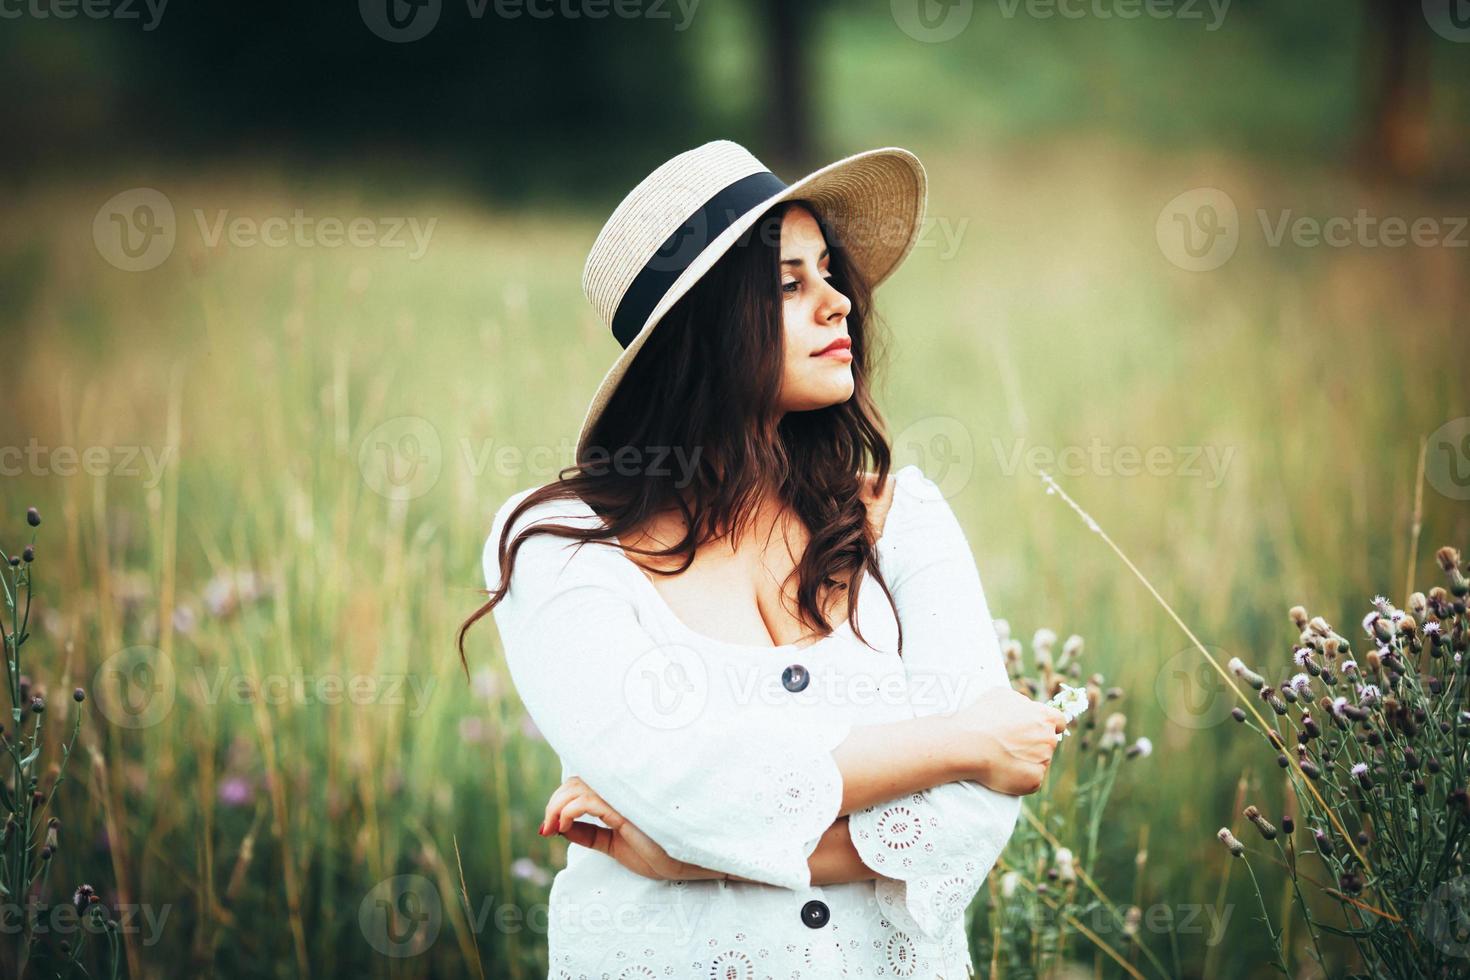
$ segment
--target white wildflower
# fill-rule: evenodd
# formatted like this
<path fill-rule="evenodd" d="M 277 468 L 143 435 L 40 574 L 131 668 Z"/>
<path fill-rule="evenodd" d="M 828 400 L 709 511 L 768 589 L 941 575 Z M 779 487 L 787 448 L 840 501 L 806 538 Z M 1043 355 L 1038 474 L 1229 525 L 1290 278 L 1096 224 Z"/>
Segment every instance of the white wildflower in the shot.
<path fill-rule="evenodd" d="M 1086 711 L 1089 706 L 1088 696 L 1085 688 L 1072 686 L 1063 683 L 1059 692 L 1050 699 L 1048 704 L 1063 713 L 1069 723 Z"/>

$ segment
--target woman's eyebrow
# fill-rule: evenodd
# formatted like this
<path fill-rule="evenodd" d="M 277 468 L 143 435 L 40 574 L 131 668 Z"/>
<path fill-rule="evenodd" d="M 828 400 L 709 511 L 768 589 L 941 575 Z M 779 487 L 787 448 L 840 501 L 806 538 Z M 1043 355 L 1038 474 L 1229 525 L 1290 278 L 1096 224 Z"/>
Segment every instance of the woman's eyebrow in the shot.
<path fill-rule="evenodd" d="M 780 265 L 785 266 L 791 265 L 800 266 L 804 260 L 800 258 L 781 259 Z M 823 249 L 816 260 L 819 262 L 829 254 L 829 247 Z"/>

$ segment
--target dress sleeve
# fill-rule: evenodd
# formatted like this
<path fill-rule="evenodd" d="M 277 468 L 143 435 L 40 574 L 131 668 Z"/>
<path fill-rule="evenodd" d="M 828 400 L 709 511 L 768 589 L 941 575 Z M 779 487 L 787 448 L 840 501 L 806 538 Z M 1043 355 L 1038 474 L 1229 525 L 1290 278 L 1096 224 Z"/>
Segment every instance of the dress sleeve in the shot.
<path fill-rule="evenodd" d="M 676 859 L 779 887 L 802 889 L 810 887 L 809 857 L 839 812 L 844 783 L 831 751 L 849 735 L 851 722 L 785 711 L 753 721 L 721 707 L 710 686 L 718 675 L 699 650 L 657 639 L 639 618 L 647 599 L 634 577 L 644 575 L 615 545 L 537 533 L 527 538 L 517 555 L 508 592 L 493 610 L 509 672 L 526 710 L 571 775 L 578 776 Z M 516 519 L 515 532 L 535 522 L 598 528 L 601 519 L 581 500 L 537 503 Z M 498 511 L 482 557 L 488 587 L 499 586 L 498 545 L 506 520 L 529 489 L 513 496 Z"/>
<path fill-rule="evenodd" d="M 938 487 L 915 466 L 897 472 L 895 495 L 880 542 L 884 571 L 903 628 L 903 659 L 909 704 L 914 716 L 952 713 L 977 699 L 984 690 L 1010 684 L 974 559 L 957 517 Z M 880 874 L 875 891 L 881 908 L 896 921 L 912 923 L 924 934 L 935 938 L 964 914 L 1014 831 L 1020 812 L 1021 798 L 996 791 L 974 781 L 957 781 L 900 797 L 849 813 L 850 836 L 863 862 Z"/>

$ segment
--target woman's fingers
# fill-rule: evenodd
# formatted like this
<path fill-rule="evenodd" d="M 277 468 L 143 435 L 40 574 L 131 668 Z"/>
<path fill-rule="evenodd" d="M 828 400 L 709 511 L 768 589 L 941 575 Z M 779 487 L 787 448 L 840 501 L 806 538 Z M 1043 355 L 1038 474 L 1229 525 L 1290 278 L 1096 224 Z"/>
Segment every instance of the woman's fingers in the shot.
<path fill-rule="evenodd" d="M 590 788 L 578 777 L 572 777 L 559 786 L 551 795 L 547 803 L 541 829 L 543 835 L 555 833 L 560 825 L 560 812 L 570 801 L 584 792 L 590 792 Z"/>

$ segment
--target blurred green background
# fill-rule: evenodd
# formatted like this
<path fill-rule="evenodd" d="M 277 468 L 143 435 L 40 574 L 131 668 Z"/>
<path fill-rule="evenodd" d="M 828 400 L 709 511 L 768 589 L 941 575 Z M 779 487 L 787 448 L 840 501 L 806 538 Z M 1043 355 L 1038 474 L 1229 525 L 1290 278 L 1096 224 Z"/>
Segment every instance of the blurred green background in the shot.
<path fill-rule="evenodd" d="M 490 624 L 470 632 L 471 684 L 461 675 L 451 636 L 479 600 L 481 548 L 494 510 L 511 492 L 554 479 L 615 345 L 579 291 L 582 262 L 603 218 L 649 168 L 710 138 L 737 139 L 788 180 L 836 157 L 885 144 L 913 149 L 929 170 L 929 224 L 911 259 L 878 296 L 893 351 L 880 391 L 899 461 L 922 464 L 961 514 L 997 617 L 1087 636 L 1086 666 L 1125 688 L 1129 733 L 1152 737 L 1156 754 L 1121 782 L 1094 875 L 1142 906 L 1234 908 L 1229 940 L 1179 934 L 1180 976 L 1268 976 L 1252 900 L 1214 836 L 1248 798 L 1279 814 L 1284 785 L 1271 757 L 1227 720 L 1228 697 L 1131 573 L 1037 478 L 1042 465 L 1100 522 L 1211 649 L 1284 679 L 1294 633 L 1285 610 L 1299 602 L 1348 631 L 1372 598 L 1439 584 L 1433 548 L 1470 545 L 1470 409 L 1466 311 L 1470 308 L 1470 25 L 1450 3 L 1175 4 L 978 2 L 633 4 L 634 16 L 595 18 L 569 2 L 547 18 L 454 4 L 102 6 L 103 17 L 38 2 L 8 8 L 0 42 L 5 195 L 0 196 L 1 542 L 13 551 L 29 504 L 40 508 L 38 631 L 26 670 L 49 690 L 97 686 L 61 806 L 68 836 L 52 880 L 167 913 L 163 926 L 128 937 L 131 976 L 479 976 L 544 977 L 544 901 L 566 845 L 535 833 L 558 770 L 513 693 Z M 435 933 L 406 948 L 363 924 L 384 881 L 422 875 L 443 902 Z M 106 687 L 142 663 L 166 694 L 129 715 Z M 361 685 L 326 704 L 320 678 Z"/>

